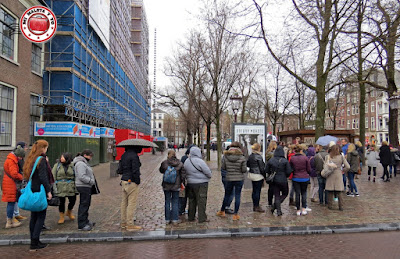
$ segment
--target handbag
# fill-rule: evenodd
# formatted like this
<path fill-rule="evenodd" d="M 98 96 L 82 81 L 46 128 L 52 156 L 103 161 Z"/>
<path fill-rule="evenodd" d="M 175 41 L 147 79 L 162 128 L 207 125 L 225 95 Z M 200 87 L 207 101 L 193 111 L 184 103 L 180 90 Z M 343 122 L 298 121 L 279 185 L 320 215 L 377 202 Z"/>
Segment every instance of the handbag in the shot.
<path fill-rule="evenodd" d="M 273 183 L 275 175 L 276 175 L 276 171 L 273 171 L 273 172 L 267 175 L 266 178 L 265 177 L 267 183 Z M 279 159 L 278 164 L 282 163 L 281 162 L 281 159 Z"/>
<path fill-rule="evenodd" d="M 261 174 L 257 174 L 248 172 L 247 177 L 249 180 L 254 181 L 259 181 L 264 179 L 264 178 Z"/>
<path fill-rule="evenodd" d="M 53 186 L 51 191 L 52 195 L 52 198 L 49 200 L 47 200 L 48 204 L 48 206 L 58 206 L 60 205 L 60 201 L 59 197 L 54 194 L 55 193 L 53 189 Z"/>
<path fill-rule="evenodd" d="M 18 205 L 21 209 L 36 212 L 42 211 L 46 209 L 48 205 L 47 200 L 46 193 L 43 184 L 40 185 L 40 191 L 38 192 L 32 192 L 31 186 L 32 182 L 32 176 L 34 173 L 38 164 L 42 157 L 40 155 L 36 160 L 29 179 L 28 183 L 25 188 L 21 190 L 21 195 L 18 202 Z"/>
<path fill-rule="evenodd" d="M 97 182 L 96 178 L 95 180 L 95 184 L 93 185 L 92 185 L 91 189 L 91 193 L 92 195 L 99 194 L 100 194 L 100 192 Z"/>
<path fill-rule="evenodd" d="M 394 157 L 395 161 L 400 161 L 400 156 L 396 153 L 394 153 Z"/>
<path fill-rule="evenodd" d="M 326 156 L 325 159 L 323 169 L 321 172 L 321 176 L 325 178 L 329 177 L 334 171 L 337 167 L 336 164 L 335 164 L 330 160 L 329 156 Z"/>

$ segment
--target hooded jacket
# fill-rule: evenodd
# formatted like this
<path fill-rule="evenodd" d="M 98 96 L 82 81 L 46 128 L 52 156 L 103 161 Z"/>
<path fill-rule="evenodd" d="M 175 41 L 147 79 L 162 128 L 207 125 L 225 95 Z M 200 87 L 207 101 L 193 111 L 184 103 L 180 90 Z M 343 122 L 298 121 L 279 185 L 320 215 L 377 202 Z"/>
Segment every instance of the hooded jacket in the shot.
<path fill-rule="evenodd" d="M 314 157 L 314 161 L 315 169 L 317 176 L 321 174 L 321 172 L 323 169 L 325 158 L 328 154 L 326 150 L 327 149 L 322 149 L 321 151 L 317 153 Z"/>
<path fill-rule="evenodd" d="M 15 181 L 22 181 L 23 177 L 22 174 L 19 173 L 18 160 L 17 156 L 13 153 L 9 153 L 6 160 L 4 164 L 4 171 L 7 172 L 10 176 L 9 176 L 5 173 L 3 173 L 2 191 L 3 191 L 2 197 L 2 201 L 5 202 L 16 202 L 17 200 L 17 189 Z M 10 178 L 11 175 L 12 178 Z"/>
<path fill-rule="evenodd" d="M 243 181 L 244 179 L 244 175 L 247 171 L 247 166 L 246 159 L 242 152 L 239 148 L 233 148 L 231 147 L 230 149 L 224 152 L 224 157 L 223 155 L 221 169 L 226 170 L 227 174 L 226 175 L 226 181 Z"/>
<path fill-rule="evenodd" d="M 189 184 L 195 184 L 208 183 L 212 175 L 211 171 L 205 162 L 203 161 L 200 149 L 198 147 L 194 146 L 190 149 L 190 157 L 186 160 L 184 164 L 184 168 L 186 172 L 186 177 L 188 185 Z"/>
<path fill-rule="evenodd" d="M 276 174 L 274 178 L 274 182 L 277 183 L 287 183 L 287 179 L 291 173 L 292 169 L 288 161 L 285 157 L 284 151 L 282 147 L 278 146 L 275 151 L 274 153 L 274 157 L 269 160 L 266 166 L 265 171 L 266 174 L 271 174 L 272 172 L 276 172 Z"/>
<path fill-rule="evenodd" d="M 359 158 L 359 154 L 357 150 L 353 150 L 352 152 L 348 152 L 347 155 L 347 162 L 349 163 L 350 167 L 349 171 L 348 172 L 356 173 L 358 171 L 360 164 Z"/>
<path fill-rule="evenodd" d="M 140 175 L 141 175 L 140 171 L 141 163 L 139 157 L 135 149 L 128 148 L 130 149 L 126 149 L 125 153 L 121 156 L 121 159 L 119 163 L 119 168 L 121 175 L 122 173 L 121 180 L 124 181 L 128 181 L 130 180 L 138 185 L 140 184 Z"/>
<path fill-rule="evenodd" d="M 74 158 L 73 162 L 75 169 L 75 183 L 76 187 L 87 187 L 91 188 L 95 183 L 95 179 L 92 168 L 91 168 L 86 159 L 82 156 L 78 156 Z"/>
<path fill-rule="evenodd" d="M 180 191 L 181 185 L 185 180 L 186 176 L 186 173 L 182 162 L 175 157 L 171 157 L 171 158 L 166 160 L 162 162 L 160 167 L 159 169 L 160 173 L 164 175 L 164 174 L 168 168 L 168 166 L 170 166 L 174 167 L 177 173 L 176 181 L 173 184 L 169 183 L 162 182 L 162 186 L 164 191 Z"/>
<path fill-rule="evenodd" d="M 310 177 L 317 177 L 316 169 L 315 164 L 315 148 L 313 147 L 309 147 L 307 151 L 307 157 L 309 160 L 311 169 L 310 173 Z"/>
<path fill-rule="evenodd" d="M 377 151 L 373 150 L 367 150 L 366 154 L 367 164 L 368 166 L 373 167 L 377 167 L 379 162 L 379 153 Z"/>
<path fill-rule="evenodd" d="M 381 146 L 379 154 L 381 164 L 384 166 L 387 166 L 391 164 L 391 156 L 390 147 L 386 145 L 382 146 Z"/>

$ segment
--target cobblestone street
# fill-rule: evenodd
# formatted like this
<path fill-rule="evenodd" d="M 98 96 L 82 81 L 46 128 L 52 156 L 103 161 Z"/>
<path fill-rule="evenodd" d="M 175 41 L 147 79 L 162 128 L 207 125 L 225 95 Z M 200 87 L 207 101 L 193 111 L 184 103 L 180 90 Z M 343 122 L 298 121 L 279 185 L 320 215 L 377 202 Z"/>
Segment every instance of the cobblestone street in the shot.
<path fill-rule="evenodd" d="M 210 221 L 209 223 L 184 222 L 175 227 L 164 224 L 164 196 L 161 186 L 162 176 L 158 170 L 160 163 L 166 156 L 166 151 L 163 156 L 158 153 L 156 155 L 146 154 L 141 157 L 142 166 L 141 170 L 142 180 L 135 223 L 143 227 L 142 231 L 173 230 L 186 230 L 215 229 L 302 226 L 318 226 L 341 225 L 371 223 L 381 223 L 400 222 L 400 177 L 394 178 L 388 183 L 384 183 L 380 179 L 382 168 L 378 167 L 377 183 L 367 181 L 366 167 L 360 178 L 356 182 L 361 197 L 345 197 L 345 206 L 343 212 L 336 210 L 331 211 L 317 203 L 313 203 L 308 199 L 309 206 L 312 210 L 308 215 L 299 217 L 295 215 L 295 208 L 288 206 L 288 198 L 282 206 L 284 215 L 280 217 L 273 215 L 268 211 L 264 213 L 256 213 L 252 211 L 251 189 L 245 189 L 242 194 L 242 201 L 240 209 L 241 220 L 234 222 L 230 217 L 220 218 L 215 215 L 221 205 L 223 197 L 223 190 L 220 173 L 217 169 L 216 152 L 212 152 L 212 158 L 209 164 L 214 173 L 209 186 L 207 211 Z M 109 163 L 94 167 L 94 171 L 100 186 L 101 194 L 93 196 L 88 218 L 98 224 L 90 233 L 120 232 L 120 191 L 119 178 L 109 178 Z M 53 229 L 42 234 L 78 233 L 77 224 L 66 219 L 64 225 L 58 225 L 58 208 L 49 206 L 45 223 Z M 0 220 L 0 235 L 28 235 L 28 229 L 29 219 L 23 222 L 21 227 L 13 229 L 5 229 L 6 217 L 6 203 L 0 202 L 0 211 L 3 215 Z M 267 188 L 262 189 L 262 205 L 265 209 L 267 202 Z M 21 214 L 30 217 L 29 213 L 21 210 Z M 73 212 L 77 213 L 79 198 Z M 184 153 L 183 149 L 178 154 L 179 159 Z"/>

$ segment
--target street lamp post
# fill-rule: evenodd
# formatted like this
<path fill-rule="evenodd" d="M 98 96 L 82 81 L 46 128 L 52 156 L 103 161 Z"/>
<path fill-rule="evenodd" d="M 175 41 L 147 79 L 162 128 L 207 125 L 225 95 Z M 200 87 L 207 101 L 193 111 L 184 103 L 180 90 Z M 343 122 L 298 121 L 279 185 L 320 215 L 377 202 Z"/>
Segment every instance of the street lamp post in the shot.
<path fill-rule="evenodd" d="M 243 98 L 239 96 L 238 93 L 235 93 L 234 95 L 230 97 L 230 99 L 232 103 L 232 108 L 234 115 L 234 121 L 236 124 L 237 120 L 237 114 L 239 110 L 242 99 Z"/>

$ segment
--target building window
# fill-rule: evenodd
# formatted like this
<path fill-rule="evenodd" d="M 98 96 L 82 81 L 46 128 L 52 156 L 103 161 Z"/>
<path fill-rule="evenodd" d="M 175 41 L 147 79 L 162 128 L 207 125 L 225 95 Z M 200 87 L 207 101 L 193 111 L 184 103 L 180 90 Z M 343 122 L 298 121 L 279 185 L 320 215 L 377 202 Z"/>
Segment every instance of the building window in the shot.
<path fill-rule="evenodd" d="M 158 114 L 158 119 L 162 119 L 162 114 Z"/>
<path fill-rule="evenodd" d="M 365 103 L 365 113 L 368 113 L 368 103 Z"/>
<path fill-rule="evenodd" d="M 357 119 L 355 120 L 356 126 L 355 124 L 356 127 L 354 128 L 359 129 L 359 119 Z"/>
<path fill-rule="evenodd" d="M 355 115 L 355 105 L 352 105 L 352 115 Z"/>
<path fill-rule="evenodd" d="M 356 127 L 356 119 L 353 119 L 352 122 L 352 129 L 355 129 Z"/>
<path fill-rule="evenodd" d="M 373 101 L 371 104 L 371 111 L 372 113 L 375 112 L 375 104 Z"/>
<path fill-rule="evenodd" d="M 375 118 L 373 117 L 371 117 L 371 129 L 374 130 L 375 128 Z"/>
<path fill-rule="evenodd" d="M 0 8 L 0 54 L 12 60 L 16 60 L 17 37 L 17 33 L 15 31 L 18 26 L 16 17 L 2 8 Z"/>
<path fill-rule="evenodd" d="M 347 98 L 346 96 L 347 103 L 349 103 L 351 98 L 350 97 L 350 93 L 347 93 Z"/>
<path fill-rule="evenodd" d="M 153 128 L 157 128 L 157 123 L 155 122 L 153 122 Z"/>
<path fill-rule="evenodd" d="M 37 73 L 41 75 L 42 74 L 41 59 L 42 50 L 41 46 L 34 44 L 32 44 L 32 52 L 31 63 L 31 67 L 32 71 Z"/>
<path fill-rule="evenodd" d="M 369 122 L 368 117 L 365 117 L 365 128 L 368 128 L 369 126 Z"/>
<path fill-rule="evenodd" d="M 370 93 L 371 97 L 375 97 L 375 91 L 373 90 L 372 89 Z"/>
<path fill-rule="evenodd" d="M 358 101 L 358 92 L 354 92 L 353 95 L 353 103 L 357 103 Z"/>
<path fill-rule="evenodd" d="M 347 110 L 347 116 L 350 116 L 350 107 L 348 105 Z"/>
<path fill-rule="evenodd" d="M 34 142 L 34 126 L 36 121 L 40 121 L 40 108 L 38 104 L 39 104 L 39 97 L 36 95 L 31 95 L 30 98 L 30 144 L 31 146 Z"/>
<path fill-rule="evenodd" d="M 13 119 L 14 103 L 14 89 L 0 84 L 0 146 L 12 146 L 12 127 L 13 127 L 12 123 Z M 3 27 L 4 29 L 4 24 Z"/>
<path fill-rule="evenodd" d="M 159 128 L 162 128 L 162 123 L 160 123 L 158 124 Z"/>
<path fill-rule="evenodd" d="M 157 131 L 155 130 L 153 130 L 153 136 L 156 137 L 157 135 Z"/>
<path fill-rule="evenodd" d="M 350 120 L 347 120 L 347 129 L 350 129 Z"/>

